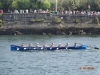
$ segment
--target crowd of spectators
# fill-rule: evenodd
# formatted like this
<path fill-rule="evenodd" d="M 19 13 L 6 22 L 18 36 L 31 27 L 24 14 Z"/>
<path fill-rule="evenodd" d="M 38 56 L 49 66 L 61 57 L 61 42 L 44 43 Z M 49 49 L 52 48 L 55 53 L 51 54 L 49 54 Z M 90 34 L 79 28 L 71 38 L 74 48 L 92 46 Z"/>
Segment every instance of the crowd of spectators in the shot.
<path fill-rule="evenodd" d="M 63 11 L 59 14 L 65 15 L 64 14 L 66 15 L 67 14 L 71 15 L 69 14 L 73 15 L 77 14 L 88 15 L 92 15 L 90 16 L 95 15 L 100 15 L 100 12 L 98 11 L 99 12 L 95 11 L 77 11 L 79 10 L 76 11 L 72 10 L 74 11 L 69 11 L 65 10 L 67 11 Z"/>
<path fill-rule="evenodd" d="M 13 12 L 11 11 L 8 12 L 15 13 L 49 13 L 48 9 L 46 10 L 41 10 L 43 9 L 35 10 L 37 9 L 33 10 L 27 10 L 29 9 L 24 10 L 20 9 L 22 10 L 16 10 L 16 8 Z"/>
<path fill-rule="evenodd" d="M 75 11 L 74 10 L 72 11 L 66 11 L 68 10 L 62 11 L 57 11 L 59 12 L 51 11 L 47 10 L 49 9 L 45 10 L 41 10 L 43 9 L 35 10 L 37 9 L 33 10 L 27 10 L 29 9 L 23 10 L 22 9 L 18 10 L 17 10 L 16 9 L 13 11 L 9 11 L 8 9 L 8 12 L 13 13 L 48 13 L 60 15 L 73 15 L 77 14 L 86 15 L 91 15 L 89 16 L 96 15 L 100 15 L 100 11 L 96 12 L 98 11 L 77 11 L 79 10 Z"/>

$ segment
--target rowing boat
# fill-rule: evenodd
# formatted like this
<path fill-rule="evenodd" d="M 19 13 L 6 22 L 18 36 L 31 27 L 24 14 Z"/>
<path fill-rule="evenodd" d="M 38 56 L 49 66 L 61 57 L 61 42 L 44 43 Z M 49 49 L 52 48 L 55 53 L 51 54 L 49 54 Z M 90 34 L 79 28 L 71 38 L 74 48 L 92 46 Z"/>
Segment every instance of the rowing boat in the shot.
<path fill-rule="evenodd" d="M 35 48 L 37 47 L 24 47 L 15 45 L 11 45 L 11 50 L 14 51 L 27 51 L 40 50 L 64 50 L 68 49 L 79 50 L 86 50 L 87 48 L 87 46 L 85 45 L 77 46 L 73 47 L 75 46 L 65 47 L 47 47 L 45 48 L 41 47 Z"/>

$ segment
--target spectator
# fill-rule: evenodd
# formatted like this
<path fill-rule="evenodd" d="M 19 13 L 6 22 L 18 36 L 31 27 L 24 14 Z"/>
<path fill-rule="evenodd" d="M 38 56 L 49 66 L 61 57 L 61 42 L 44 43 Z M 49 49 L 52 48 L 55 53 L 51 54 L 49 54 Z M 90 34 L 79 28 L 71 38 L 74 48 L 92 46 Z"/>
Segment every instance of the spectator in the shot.
<path fill-rule="evenodd" d="M 27 12 L 25 13 L 28 13 L 28 9 L 24 10 Z"/>

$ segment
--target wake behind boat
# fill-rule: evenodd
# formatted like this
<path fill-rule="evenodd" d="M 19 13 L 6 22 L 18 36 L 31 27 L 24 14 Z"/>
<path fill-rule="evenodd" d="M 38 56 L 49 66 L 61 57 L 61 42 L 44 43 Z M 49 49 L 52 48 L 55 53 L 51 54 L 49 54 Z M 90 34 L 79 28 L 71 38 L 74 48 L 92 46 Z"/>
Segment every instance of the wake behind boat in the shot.
<path fill-rule="evenodd" d="M 27 51 L 40 50 L 65 50 L 69 49 L 76 50 L 86 50 L 87 48 L 87 46 L 85 45 L 75 46 L 63 47 L 44 47 L 46 48 L 42 47 L 24 47 L 15 45 L 11 45 L 11 50 L 14 51 Z"/>

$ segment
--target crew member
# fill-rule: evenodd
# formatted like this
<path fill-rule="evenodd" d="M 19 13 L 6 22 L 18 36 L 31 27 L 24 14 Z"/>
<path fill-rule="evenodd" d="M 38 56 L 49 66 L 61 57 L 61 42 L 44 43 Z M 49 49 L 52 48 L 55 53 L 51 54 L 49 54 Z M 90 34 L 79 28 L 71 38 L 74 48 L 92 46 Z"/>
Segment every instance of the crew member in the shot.
<path fill-rule="evenodd" d="M 69 43 L 68 44 L 67 42 L 65 46 L 66 48 L 70 46 Z"/>
<path fill-rule="evenodd" d="M 64 46 L 60 43 L 58 46 L 58 48 L 59 48 Z"/>
<path fill-rule="evenodd" d="M 52 48 L 55 47 L 54 43 L 52 43 L 50 47 Z"/>
<path fill-rule="evenodd" d="M 48 47 L 47 43 L 44 43 L 43 48 L 47 48 Z"/>
<path fill-rule="evenodd" d="M 38 42 L 37 45 L 34 47 L 38 48 L 41 47 Z"/>
<path fill-rule="evenodd" d="M 32 43 L 30 43 L 28 47 L 34 47 Z"/>
<path fill-rule="evenodd" d="M 21 46 L 23 47 L 27 47 L 26 46 L 23 42 Z"/>

